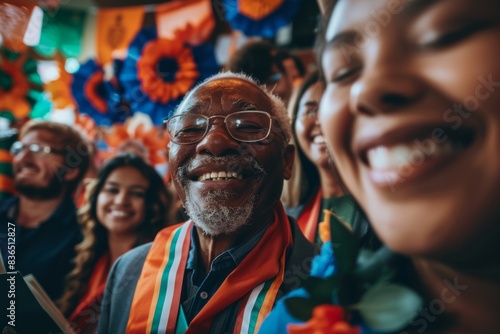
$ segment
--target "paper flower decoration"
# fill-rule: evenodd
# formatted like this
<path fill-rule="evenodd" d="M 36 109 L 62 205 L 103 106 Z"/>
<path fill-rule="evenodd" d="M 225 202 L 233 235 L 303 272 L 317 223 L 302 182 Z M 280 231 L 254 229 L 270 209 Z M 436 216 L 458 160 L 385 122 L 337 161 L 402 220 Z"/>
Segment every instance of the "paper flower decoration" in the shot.
<path fill-rule="evenodd" d="M 89 60 L 73 75 L 72 94 L 78 105 L 79 112 L 83 114 L 87 114 L 99 125 L 106 126 L 110 126 L 115 123 L 124 121 L 128 115 L 128 110 L 121 105 L 121 97 L 116 88 L 110 81 L 104 81 L 104 70 L 93 60 Z"/>
<path fill-rule="evenodd" d="M 140 113 L 138 113 L 128 120 L 126 124 L 116 124 L 110 128 L 104 139 L 108 146 L 108 152 L 102 155 L 106 158 L 110 158 L 120 152 L 124 153 L 129 152 L 134 153 L 141 156 L 153 166 L 165 163 L 166 159 L 165 151 L 169 141 L 165 131 L 161 128 L 153 126 L 147 122 L 143 122 L 142 116 L 148 116 Z"/>
<path fill-rule="evenodd" d="M 233 29 L 241 31 L 248 36 L 257 36 L 269 38 L 275 36 L 279 29 L 291 23 L 299 8 L 300 0 L 223 0 L 223 4 L 225 17 Z"/>
<path fill-rule="evenodd" d="M 219 70 L 215 58 L 213 46 L 206 44 L 192 46 L 185 44 L 193 30 L 189 25 L 185 29 L 176 31 L 174 39 L 158 39 L 155 27 L 143 29 L 132 42 L 121 72 L 118 77 L 120 83 L 124 89 L 125 98 L 130 104 L 131 108 L 134 112 L 138 111 L 148 114 L 156 125 L 161 124 L 163 119 L 168 116 L 186 93 L 191 88 L 198 82 L 205 79 Z"/>
<path fill-rule="evenodd" d="M 6 113 L 12 114 L 12 118 L 21 120 L 27 118 L 31 112 L 32 108 L 41 97 L 41 81 L 37 71 L 37 66 L 35 60 L 29 57 L 25 54 L 21 55 L 4 49 L 0 58 L 0 111 Z"/>

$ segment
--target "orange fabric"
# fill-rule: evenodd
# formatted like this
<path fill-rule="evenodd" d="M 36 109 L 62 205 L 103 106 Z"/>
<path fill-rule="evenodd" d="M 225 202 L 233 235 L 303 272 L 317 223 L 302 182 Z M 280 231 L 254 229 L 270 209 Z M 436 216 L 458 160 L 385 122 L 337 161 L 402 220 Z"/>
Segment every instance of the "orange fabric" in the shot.
<path fill-rule="evenodd" d="M 68 320 L 77 325 L 82 332 L 88 332 L 84 331 L 91 322 L 94 326 L 96 325 L 95 320 L 100 316 L 100 308 L 110 268 L 109 259 L 109 255 L 105 253 L 98 261 L 93 271 L 85 293 L 80 302 Z"/>
<path fill-rule="evenodd" d="M 321 190 L 320 188 L 314 198 L 307 203 L 297 220 L 297 223 L 300 229 L 308 240 L 313 243 L 315 242 L 318 223 L 320 208 L 321 210 L 322 198 Z"/>
<path fill-rule="evenodd" d="M 189 25 L 190 34 L 185 37 L 184 41 L 195 45 L 204 42 L 210 35 L 215 26 L 215 22 L 212 11 L 211 0 L 175 0 L 156 7 L 156 25 L 159 38 L 174 39 L 176 31 L 186 29 Z"/>
<path fill-rule="evenodd" d="M 242 14 L 252 19 L 256 20 L 260 20 L 268 16 L 279 8 L 283 4 L 283 0 L 238 0 L 238 11 Z"/>
<path fill-rule="evenodd" d="M 15 192 L 14 183 L 14 181 L 10 178 L 4 175 L 0 175 L 0 189 L 1 191 L 11 193 L 11 194 Z"/>
<path fill-rule="evenodd" d="M 3 162 L 12 163 L 13 159 L 13 157 L 8 150 L 0 149 L 0 162 Z"/>
<path fill-rule="evenodd" d="M 280 204 L 275 211 L 274 221 L 268 228 L 259 242 L 241 262 L 234 271 L 230 273 L 210 300 L 192 320 L 186 334 L 209 333 L 213 318 L 221 311 L 240 299 L 244 299 L 254 288 L 271 279 L 276 278 L 270 289 L 270 293 L 274 298 L 266 300 L 258 315 L 261 321 L 270 311 L 274 303 L 274 299 L 283 281 L 286 257 L 287 252 L 293 244 L 290 224 L 283 208 Z M 144 333 L 151 327 L 146 327 L 151 321 L 146 323 L 147 319 L 152 318 L 151 311 L 155 309 L 159 290 L 159 281 L 161 282 L 163 271 L 160 271 L 167 261 L 165 254 L 173 233 L 180 226 L 176 225 L 163 230 L 158 234 L 148 255 L 138 282 L 131 309 L 127 329 L 128 334 Z M 183 277 L 188 255 L 190 242 L 184 242 L 180 269 L 175 275 L 180 275 L 178 280 L 180 284 L 173 289 L 178 293 L 174 298 L 169 318 L 176 319 L 180 305 L 180 292 L 182 288 Z M 167 327 L 167 333 L 173 333 L 172 328 Z M 258 321 L 257 330 L 260 324 Z"/>
<path fill-rule="evenodd" d="M 134 7 L 101 8 L 97 14 L 96 33 L 96 40 L 97 56 L 98 62 L 102 65 L 106 65 L 112 62 L 114 52 L 118 51 L 123 53 L 124 55 L 131 41 L 142 27 L 145 10 L 145 6 L 138 6 Z"/>

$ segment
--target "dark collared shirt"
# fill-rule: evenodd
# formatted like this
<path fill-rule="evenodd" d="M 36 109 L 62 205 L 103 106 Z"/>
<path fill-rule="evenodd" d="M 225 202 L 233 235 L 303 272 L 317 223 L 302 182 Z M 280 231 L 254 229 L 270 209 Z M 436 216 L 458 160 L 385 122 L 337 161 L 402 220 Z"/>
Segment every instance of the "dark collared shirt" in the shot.
<path fill-rule="evenodd" d="M 35 228 L 23 228 L 16 224 L 19 197 L 14 197 L 0 203 L 0 247 L 7 270 L 10 271 L 7 263 L 8 247 L 7 233 L 8 223 L 15 224 L 15 270 L 20 271 L 22 275 L 33 274 L 51 298 L 56 301 L 63 293 L 65 277 L 73 267 L 71 261 L 75 255 L 74 246 L 81 241 L 82 237 L 76 218 L 76 208 L 71 198 L 65 198 L 54 212 L 51 217 Z"/>
<path fill-rule="evenodd" d="M 258 243 L 268 228 L 265 228 L 243 244 L 237 246 L 225 251 L 213 260 L 209 273 L 205 276 L 205 270 L 202 264 L 198 259 L 199 238 L 193 227 L 192 234 L 192 240 L 189 253 L 184 277 L 182 297 L 182 306 L 188 324 L 197 315 L 215 293 L 229 274 L 240 264 L 245 257 Z M 235 303 L 222 313 L 215 317 L 211 327 L 211 333 L 225 333 L 234 327 L 234 322 L 236 319 L 239 303 Z"/>

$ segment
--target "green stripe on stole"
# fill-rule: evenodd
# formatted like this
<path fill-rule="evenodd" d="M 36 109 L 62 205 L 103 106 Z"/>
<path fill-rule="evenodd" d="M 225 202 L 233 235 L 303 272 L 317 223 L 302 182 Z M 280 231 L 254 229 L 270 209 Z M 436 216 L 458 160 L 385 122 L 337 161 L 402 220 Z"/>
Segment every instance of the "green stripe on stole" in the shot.
<path fill-rule="evenodd" d="M 266 281 L 255 302 L 251 312 L 249 328 L 248 329 L 248 333 L 251 334 L 255 333 L 256 329 L 255 327 L 257 323 L 257 321 L 259 314 L 268 292 L 270 288 L 274 281 L 274 279 L 269 279 L 271 280 Z"/>
<path fill-rule="evenodd" d="M 155 312 L 152 324 L 151 332 L 156 334 L 159 330 L 159 326 L 162 313 L 163 306 L 165 301 L 166 294 L 169 287 L 168 284 L 168 278 L 175 259 L 176 259 L 175 249 L 180 235 L 183 227 L 179 227 L 174 233 L 171 244 L 169 250 L 169 259 L 167 264 L 163 272 L 161 282 L 158 298 L 155 309 Z M 172 286 L 171 289 L 175 289 L 175 286 Z M 182 253 L 182 248 L 180 252 Z"/>

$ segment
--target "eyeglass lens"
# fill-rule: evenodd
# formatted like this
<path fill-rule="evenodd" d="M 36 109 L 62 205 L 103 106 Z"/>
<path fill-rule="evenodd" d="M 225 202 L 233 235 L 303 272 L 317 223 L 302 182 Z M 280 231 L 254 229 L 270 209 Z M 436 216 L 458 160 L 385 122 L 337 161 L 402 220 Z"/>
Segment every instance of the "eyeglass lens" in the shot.
<path fill-rule="evenodd" d="M 269 134 L 271 123 L 271 118 L 266 112 L 238 112 L 237 113 L 229 114 L 225 119 L 226 126 L 229 133 L 234 139 L 242 141 L 256 141 L 263 140 Z M 209 127 L 210 119 L 204 115 L 188 114 L 174 116 L 168 123 L 168 131 L 172 139 L 178 143 L 192 143 L 202 139 Z"/>

